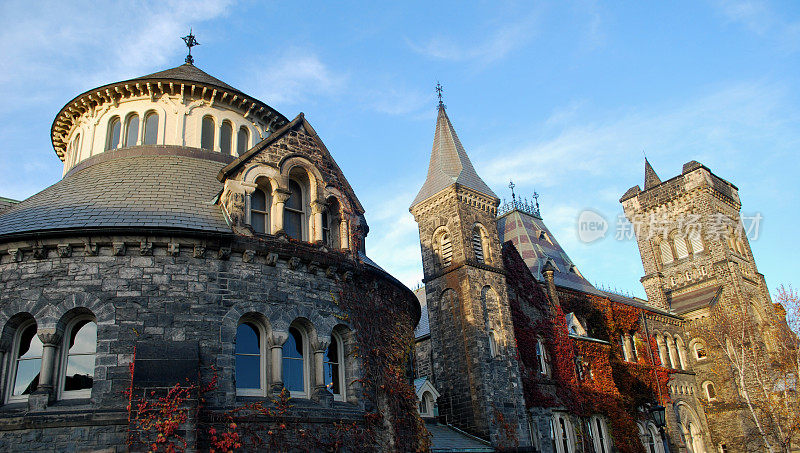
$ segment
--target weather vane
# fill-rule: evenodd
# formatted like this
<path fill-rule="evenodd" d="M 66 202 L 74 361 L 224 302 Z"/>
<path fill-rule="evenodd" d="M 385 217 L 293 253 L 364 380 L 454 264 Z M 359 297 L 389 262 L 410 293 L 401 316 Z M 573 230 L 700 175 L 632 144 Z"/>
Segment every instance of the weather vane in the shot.
<path fill-rule="evenodd" d="M 436 89 L 436 90 L 439 102 L 438 105 L 441 108 L 445 108 L 445 105 L 443 104 L 443 100 L 442 96 L 443 88 L 439 82 L 437 80 Z"/>
<path fill-rule="evenodd" d="M 510 180 L 510 182 L 508 186 L 511 189 L 512 193 L 512 200 L 515 201 L 515 196 L 514 189 L 516 185 L 514 184 L 512 180 Z"/>
<path fill-rule="evenodd" d="M 535 210 L 538 214 L 539 212 L 539 205 L 538 201 L 539 195 L 534 189 L 533 195 L 532 196 L 534 200 L 535 204 Z"/>
<path fill-rule="evenodd" d="M 190 27 L 190 34 L 182 38 L 186 45 L 189 51 L 185 61 L 188 64 L 193 64 L 194 60 L 191 54 L 191 48 L 195 46 L 200 45 L 197 41 L 192 33 L 192 29 Z"/>

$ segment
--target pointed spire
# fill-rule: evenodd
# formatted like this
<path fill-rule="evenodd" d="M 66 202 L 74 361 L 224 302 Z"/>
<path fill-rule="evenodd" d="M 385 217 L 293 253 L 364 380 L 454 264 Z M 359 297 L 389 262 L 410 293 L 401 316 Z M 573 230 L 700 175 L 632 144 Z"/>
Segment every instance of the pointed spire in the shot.
<path fill-rule="evenodd" d="M 446 113 L 443 102 L 438 108 L 438 114 L 434 140 L 427 177 L 425 182 L 413 202 L 412 207 L 422 202 L 448 187 L 456 183 L 497 199 L 495 194 L 477 174 L 458 137 Z"/>
<path fill-rule="evenodd" d="M 659 178 L 645 156 L 645 175 L 644 190 L 647 190 L 660 184 L 661 182 L 660 178 Z"/>

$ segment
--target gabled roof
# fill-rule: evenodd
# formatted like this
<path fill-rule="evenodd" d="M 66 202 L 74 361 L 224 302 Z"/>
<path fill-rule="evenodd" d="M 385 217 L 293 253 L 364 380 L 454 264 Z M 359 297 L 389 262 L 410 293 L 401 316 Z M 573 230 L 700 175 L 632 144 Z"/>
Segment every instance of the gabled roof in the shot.
<path fill-rule="evenodd" d="M 554 277 L 554 285 L 594 294 L 600 294 L 598 290 L 582 276 L 574 264 L 541 219 L 533 216 L 526 212 L 515 209 L 509 213 L 502 216 L 498 219 L 498 231 L 501 242 L 511 241 L 520 254 L 533 276 L 540 281 L 543 279 L 541 272 L 547 263 L 555 268 Z"/>
<path fill-rule="evenodd" d="M 432 151 L 426 180 L 412 203 L 411 208 L 454 184 L 459 184 L 497 199 L 495 194 L 477 174 L 458 137 L 446 113 L 444 106 L 440 105 L 438 115 Z"/>
<path fill-rule="evenodd" d="M 222 182 L 243 165 L 264 149 L 276 142 L 289 132 L 296 129 L 302 128 L 304 133 L 313 139 L 323 153 L 325 157 L 339 174 L 343 176 L 343 173 L 314 129 L 305 118 L 304 113 L 301 112 L 297 117 L 287 124 L 274 132 L 228 165 L 221 169 L 216 178 Z M 344 191 L 351 199 L 360 214 L 364 214 L 364 209 L 346 178 L 342 177 L 342 182 Z"/>

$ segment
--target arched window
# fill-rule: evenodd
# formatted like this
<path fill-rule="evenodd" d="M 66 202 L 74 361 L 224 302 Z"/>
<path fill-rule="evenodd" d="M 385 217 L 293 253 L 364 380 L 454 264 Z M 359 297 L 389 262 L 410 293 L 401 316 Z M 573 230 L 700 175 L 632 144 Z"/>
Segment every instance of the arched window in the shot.
<path fill-rule="evenodd" d="M 537 358 L 538 370 L 540 374 L 549 376 L 549 360 L 548 356 L 543 340 L 539 337 L 536 344 L 536 352 Z"/>
<path fill-rule="evenodd" d="M 270 198 L 262 188 L 256 188 L 251 195 L 250 203 L 251 207 L 250 223 L 254 231 L 258 233 L 269 233 L 269 216 Z"/>
<path fill-rule="evenodd" d="M 144 145 L 153 145 L 157 144 L 159 117 L 156 112 L 149 112 L 145 117 L 145 124 L 143 142 Z"/>
<path fill-rule="evenodd" d="M 15 336 L 13 347 L 13 357 L 9 374 L 11 377 L 8 401 L 26 401 L 28 395 L 34 392 L 38 387 L 41 368 L 43 346 L 37 335 L 37 324 L 32 320 L 20 326 Z"/>
<path fill-rule="evenodd" d="M 681 337 L 676 336 L 675 340 L 676 342 L 676 349 L 678 357 L 679 364 L 681 369 L 684 370 L 689 369 L 687 368 L 686 353 L 684 343 Z"/>
<path fill-rule="evenodd" d="M 139 116 L 136 114 L 132 114 L 127 117 L 125 127 L 126 133 L 124 146 L 127 147 L 136 146 L 138 141 L 139 133 Z"/>
<path fill-rule="evenodd" d="M 450 236 L 448 232 L 443 232 L 439 237 L 439 242 L 440 260 L 442 267 L 449 267 L 452 263 L 452 257 L 453 251 Z"/>
<path fill-rule="evenodd" d="M 705 347 L 702 343 L 698 342 L 694 344 L 694 351 L 695 359 L 698 361 L 707 359 L 707 355 Z"/>
<path fill-rule="evenodd" d="M 472 241 L 473 250 L 476 258 L 477 262 L 484 263 L 484 258 L 483 235 L 481 229 L 477 226 L 473 228 Z"/>
<path fill-rule="evenodd" d="M 688 237 L 689 239 L 692 250 L 692 253 L 696 254 L 701 252 L 704 250 L 704 246 L 701 235 L 700 231 L 696 229 L 692 229 L 689 233 Z"/>
<path fill-rule="evenodd" d="M 594 449 L 595 453 L 611 453 L 610 437 L 605 419 L 599 416 L 592 416 L 588 422 L 588 430 Z"/>
<path fill-rule="evenodd" d="M 62 361 L 60 380 L 61 398 L 89 398 L 93 382 L 95 368 L 97 337 L 97 325 L 92 317 L 79 317 L 66 327 L 64 338 Z"/>
<path fill-rule="evenodd" d="M 284 205 L 284 230 L 289 237 L 299 240 L 305 240 L 305 233 L 306 215 L 305 202 L 306 196 L 302 185 L 294 179 L 290 179 L 288 186 L 290 194 Z"/>
<path fill-rule="evenodd" d="M 706 399 L 710 402 L 712 401 L 716 401 L 717 398 L 716 391 L 714 384 L 711 382 L 706 382 L 703 387 L 704 387 Z"/>
<path fill-rule="evenodd" d="M 235 347 L 235 378 L 237 394 L 262 396 L 266 380 L 264 375 L 265 365 L 265 345 L 263 329 L 254 322 L 244 321 L 237 327 Z"/>
<path fill-rule="evenodd" d="M 662 264 L 668 264 L 674 261 L 672 252 L 672 248 L 669 241 L 661 240 L 659 243 L 659 247 Z"/>
<path fill-rule="evenodd" d="M 238 132 L 237 141 L 237 154 L 241 156 L 249 149 L 249 132 L 246 126 L 241 126 Z"/>
<path fill-rule="evenodd" d="M 233 147 L 233 127 L 230 121 L 226 120 L 222 122 L 220 137 L 220 145 L 221 153 L 225 155 L 231 155 Z"/>
<path fill-rule="evenodd" d="M 201 148 L 210 151 L 214 150 L 215 136 L 215 132 L 214 119 L 210 116 L 206 116 L 202 118 L 201 133 Z"/>
<path fill-rule="evenodd" d="M 556 453 L 575 453 L 576 440 L 573 426 L 569 419 L 565 415 L 558 414 L 554 415 L 555 421 L 555 427 Z"/>
<path fill-rule="evenodd" d="M 297 327 L 293 326 L 289 328 L 289 334 L 287 339 L 282 348 L 283 353 L 282 364 L 282 378 L 285 388 L 290 391 L 292 397 L 307 397 L 308 376 L 308 362 L 306 359 L 308 356 L 308 350 L 305 332 Z"/>
<path fill-rule="evenodd" d="M 109 122 L 107 135 L 106 150 L 112 150 L 118 148 L 120 143 L 121 133 L 121 122 L 119 116 L 114 116 Z"/>
<path fill-rule="evenodd" d="M 345 395 L 344 367 L 343 360 L 344 355 L 343 350 L 343 343 L 338 334 L 334 333 L 331 337 L 331 341 L 326 351 L 323 362 L 323 373 L 327 390 L 332 393 L 335 401 L 345 401 Z"/>

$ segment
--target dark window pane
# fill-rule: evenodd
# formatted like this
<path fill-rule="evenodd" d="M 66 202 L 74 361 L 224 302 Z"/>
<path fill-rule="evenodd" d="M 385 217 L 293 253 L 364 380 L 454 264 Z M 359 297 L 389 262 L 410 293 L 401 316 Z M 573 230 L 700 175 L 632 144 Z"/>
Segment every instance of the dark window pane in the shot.
<path fill-rule="evenodd" d="M 304 392 L 303 359 L 298 359 L 284 358 L 283 363 L 283 379 L 284 385 L 288 390 L 296 392 Z"/>
<path fill-rule="evenodd" d="M 95 353 L 96 349 L 97 335 L 97 325 L 93 322 L 89 320 L 85 320 L 80 322 L 73 327 L 70 340 L 69 349 L 69 354 L 80 353 Z"/>
<path fill-rule="evenodd" d="M 20 360 L 17 365 L 17 371 L 13 391 L 13 395 L 26 395 L 31 393 L 37 389 L 39 378 L 39 373 L 41 369 L 41 358 L 34 359 Z"/>
<path fill-rule="evenodd" d="M 260 189 L 256 189 L 253 193 L 251 197 L 251 206 L 253 210 L 266 211 L 266 196 L 264 192 Z"/>
<path fill-rule="evenodd" d="M 289 184 L 289 189 L 291 194 L 285 203 L 285 207 L 291 209 L 301 211 L 303 210 L 302 201 L 303 197 L 302 188 L 296 181 L 290 179 Z"/>
<path fill-rule="evenodd" d="M 221 150 L 222 154 L 230 155 L 232 150 L 232 141 L 233 135 L 232 126 L 230 122 L 225 121 L 222 125 L 221 132 Z"/>
<path fill-rule="evenodd" d="M 134 115 L 128 118 L 127 123 L 126 130 L 127 132 L 125 144 L 126 147 L 135 146 L 137 143 L 139 131 L 139 119 L 138 115 Z"/>
<path fill-rule="evenodd" d="M 214 120 L 210 117 L 204 117 L 202 121 L 201 140 L 201 148 L 208 150 L 213 150 L 214 148 L 215 133 L 214 128 Z"/>
<path fill-rule="evenodd" d="M 294 328 L 290 328 L 288 337 L 286 341 L 283 346 L 283 358 L 303 358 L 303 343 L 302 334 L 298 330 Z"/>
<path fill-rule="evenodd" d="M 253 354 L 260 355 L 260 345 L 259 330 L 255 327 L 247 323 L 243 323 L 238 326 L 237 331 L 235 351 L 236 354 Z"/>
<path fill-rule="evenodd" d="M 106 149 L 115 149 L 119 146 L 121 131 L 121 123 L 119 118 L 114 118 L 109 125 L 108 140 Z"/>
<path fill-rule="evenodd" d="M 288 236 L 294 239 L 302 240 L 302 214 L 295 212 L 286 210 L 284 216 L 284 230 Z"/>
<path fill-rule="evenodd" d="M 237 145 L 237 153 L 240 155 L 244 154 L 249 148 L 249 133 L 246 127 L 241 127 L 238 132 Z"/>
<path fill-rule="evenodd" d="M 251 225 L 254 231 L 258 233 L 266 233 L 266 217 L 263 213 L 253 212 L 251 215 Z"/>
<path fill-rule="evenodd" d="M 236 358 L 235 365 L 236 387 L 238 388 L 257 389 L 261 387 L 260 366 L 260 356 L 244 355 L 237 355 Z M 238 347 L 238 339 L 237 341 L 237 349 Z"/>
<path fill-rule="evenodd" d="M 151 113 L 146 117 L 145 124 L 145 130 L 143 144 L 148 145 L 152 145 L 157 143 L 157 139 L 159 118 L 156 113 Z"/>
<path fill-rule="evenodd" d="M 64 383 L 64 390 L 68 391 L 86 389 L 92 389 L 95 361 L 95 354 L 89 354 L 87 355 L 69 355 L 68 360 Z"/>

